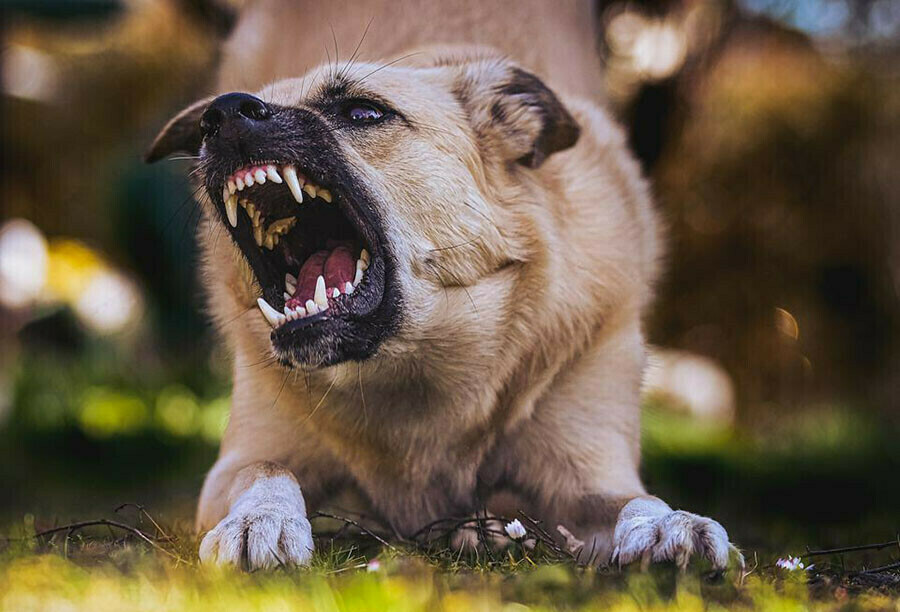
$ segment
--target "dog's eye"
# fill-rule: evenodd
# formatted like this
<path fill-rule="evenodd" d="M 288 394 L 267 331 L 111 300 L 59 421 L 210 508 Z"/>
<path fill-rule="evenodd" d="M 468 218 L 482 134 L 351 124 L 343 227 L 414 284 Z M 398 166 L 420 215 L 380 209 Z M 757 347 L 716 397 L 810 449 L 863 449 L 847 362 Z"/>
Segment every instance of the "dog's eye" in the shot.
<path fill-rule="evenodd" d="M 344 107 L 343 112 L 344 117 L 353 123 L 358 124 L 366 124 L 373 123 L 381 119 L 384 115 L 383 111 L 374 105 L 369 103 L 356 101 L 349 103 Z"/>

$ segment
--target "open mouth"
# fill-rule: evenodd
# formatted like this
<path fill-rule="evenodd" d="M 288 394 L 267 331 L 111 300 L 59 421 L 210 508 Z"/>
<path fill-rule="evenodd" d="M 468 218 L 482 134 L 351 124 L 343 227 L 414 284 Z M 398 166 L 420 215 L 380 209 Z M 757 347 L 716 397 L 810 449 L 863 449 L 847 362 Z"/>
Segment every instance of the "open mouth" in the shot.
<path fill-rule="evenodd" d="M 323 184 L 323 179 L 314 180 L 293 163 L 273 162 L 245 165 L 225 178 L 222 185 L 222 200 L 225 216 L 238 245 L 246 257 L 263 290 L 257 306 L 277 334 L 288 334 L 293 330 L 341 315 L 354 316 L 364 315 L 380 301 L 381 289 L 370 282 L 368 271 L 378 253 L 375 232 L 362 213 L 339 189 Z"/>

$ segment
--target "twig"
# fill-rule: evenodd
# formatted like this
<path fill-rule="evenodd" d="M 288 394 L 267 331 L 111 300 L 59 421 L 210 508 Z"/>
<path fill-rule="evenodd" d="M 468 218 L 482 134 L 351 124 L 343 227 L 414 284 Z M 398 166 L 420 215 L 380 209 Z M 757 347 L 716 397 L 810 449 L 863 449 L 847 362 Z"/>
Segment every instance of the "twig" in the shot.
<path fill-rule="evenodd" d="M 568 558 L 573 560 L 577 560 L 577 556 L 573 553 L 560 547 L 554 538 L 541 526 L 539 522 L 524 512 L 520 510 L 519 515 L 529 523 L 532 531 L 537 535 L 542 542 L 558 555 L 564 558 Z"/>
<path fill-rule="evenodd" d="M 156 539 L 162 539 L 168 541 L 176 541 L 177 538 L 169 535 L 165 531 L 147 510 L 140 504 L 127 502 L 120 505 L 114 509 L 114 513 L 118 513 L 121 510 L 127 507 L 132 507 L 138 510 L 140 514 L 141 514 L 147 518 L 158 532 Z"/>
<path fill-rule="evenodd" d="M 308 518 L 312 519 L 319 517 L 323 517 L 341 521 L 354 526 L 367 535 L 373 538 L 383 545 L 392 550 L 397 552 L 397 548 L 392 545 L 383 538 L 366 528 L 356 521 L 348 518 L 328 513 L 322 511 L 318 511 Z"/>
<path fill-rule="evenodd" d="M 889 547 L 894 546 L 900 547 L 900 538 L 891 541 L 875 544 L 844 547 L 840 548 L 817 550 L 812 551 L 807 547 L 806 557 L 821 556 L 826 555 L 860 551 L 867 550 L 878 550 Z"/>
<path fill-rule="evenodd" d="M 139 529 L 123 523 L 106 519 L 97 519 L 95 520 L 83 521 L 60 526 L 35 533 L 32 537 L 39 538 L 65 531 L 67 532 L 65 540 L 67 546 L 70 536 L 76 531 L 87 527 L 96 526 L 105 526 L 118 528 L 138 537 L 154 548 L 160 551 L 178 561 L 191 564 L 179 556 L 164 548 L 155 542 L 150 536 Z"/>
<path fill-rule="evenodd" d="M 874 568 L 853 573 L 852 576 L 857 576 L 865 574 L 874 574 L 896 569 L 900 569 L 900 562 L 897 562 Z"/>

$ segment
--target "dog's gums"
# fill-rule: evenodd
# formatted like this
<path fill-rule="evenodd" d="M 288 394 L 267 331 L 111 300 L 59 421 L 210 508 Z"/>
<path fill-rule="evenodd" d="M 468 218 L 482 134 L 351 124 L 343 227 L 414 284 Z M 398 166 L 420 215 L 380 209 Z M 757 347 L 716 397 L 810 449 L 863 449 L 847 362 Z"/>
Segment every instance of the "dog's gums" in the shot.
<path fill-rule="evenodd" d="M 371 260 L 363 240 L 340 211 L 330 190 L 314 183 L 292 164 L 281 165 L 270 163 L 244 166 L 226 178 L 221 192 L 228 222 L 234 228 L 239 227 L 239 206 L 251 225 L 254 242 L 259 249 L 264 248 L 283 258 L 285 269 L 282 313 L 260 296 L 257 305 L 270 325 L 276 330 L 289 322 L 310 317 L 342 304 L 362 283 Z M 282 186 L 264 193 L 259 189 L 267 183 Z"/>

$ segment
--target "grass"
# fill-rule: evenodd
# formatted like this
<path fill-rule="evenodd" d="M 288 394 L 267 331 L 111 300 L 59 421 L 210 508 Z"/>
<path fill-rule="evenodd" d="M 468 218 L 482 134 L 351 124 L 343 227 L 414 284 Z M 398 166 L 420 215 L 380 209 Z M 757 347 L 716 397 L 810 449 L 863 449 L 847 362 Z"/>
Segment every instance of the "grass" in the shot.
<path fill-rule="evenodd" d="M 622 611 L 709 610 L 900 610 L 900 568 L 874 573 L 858 572 L 861 555 L 895 562 L 900 555 L 900 539 L 879 551 L 857 551 L 806 558 L 814 569 L 787 571 L 773 566 L 774 559 L 750 553 L 746 570 L 733 569 L 724 575 L 711 573 L 703 563 L 694 563 L 684 574 L 666 563 L 648 569 L 628 568 L 623 571 L 581 567 L 540 543 L 529 551 L 518 544 L 489 556 L 459 556 L 441 541 L 427 549 L 405 545 L 384 547 L 367 534 L 318 535 L 316 553 L 310 568 L 250 572 L 201 566 L 196 560 L 196 542 L 184 521 L 162 526 L 140 507 L 128 506 L 111 516 L 115 523 L 74 528 L 64 525 L 38 531 L 31 515 L 7 530 L 9 536 L 0 547 L 0 610 L 89 610 L 98 612 L 128 610 L 463 610 L 618 610 Z"/>
<path fill-rule="evenodd" d="M 834 578 L 826 585 L 818 574 L 757 567 L 713 578 L 696 567 L 683 574 L 665 564 L 644 573 L 635 569 L 622 572 L 577 567 L 543 558 L 541 551 L 512 550 L 493 561 L 457 558 L 443 550 L 426 554 L 418 551 L 371 550 L 365 542 L 320 542 L 312 567 L 301 570 L 278 570 L 248 574 L 233 570 L 203 567 L 196 564 L 192 537 L 165 540 L 165 553 L 134 540 L 95 530 L 42 542 L 30 537 L 12 539 L 0 556 L 0 609 L 5 610 L 229 610 L 553 610 L 560 609 L 583 610 L 840 610 L 863 609 L 900 610 L 900 596 L 889 588 L 855 587 L 848 576 Z"/>
<path fill-rule="evenodd" d="M 645 414 L 643 475 L 648 488 L 674 505 L 719 518 L 749 559 L 747 571 L 712 577 L 700 563 L 682 574 L 669 565 L 621 571 L 580 567 L 541 544 L 531 552 L 516 546 L 493 557 L 461 558 L 440 543 L 427 550 L 398 545 L 396 549 L 384 548 L 367 535 L 318 536 L 316 554 L 310 569 L 246 573 L 202 567 L 196 561 L 196 542 L 188 527 L 194 496 L 216 450 L 210 443 L 136 432 L 94 439 L 71 427 L 38 432 L 29 427 L 0 433 L 0 485 L 12 495 L 0 501 L 0 610 L 397 610 L 807 610 L 900 610 L 900 570 L 864 571 L 900 561 L 900 542 L 884 548 L 808 557 L 806 546 L 817 549 L 895 540 L 900 529 L 900 487 L 895 486 L 900 460 L 896 448 L 897 432 L 864 419 L 859 411 L 820 408 L 779 420 L 773 435 L 763 427 L 734 430 L 701 424 L 650 405 Z M 36 538 L 34 533 L 66 523 L 103 517 L 147 532 L 152 545 L 126 529 L 98 526 Z M 120 502 L 136 500 L 149 505 L 168 537 L 160 537 L 149 518 L 131 507 L 111 512 Z M 799 554 L 815 569 L 790 572 L 773 567 L 776 558 Z"/>

